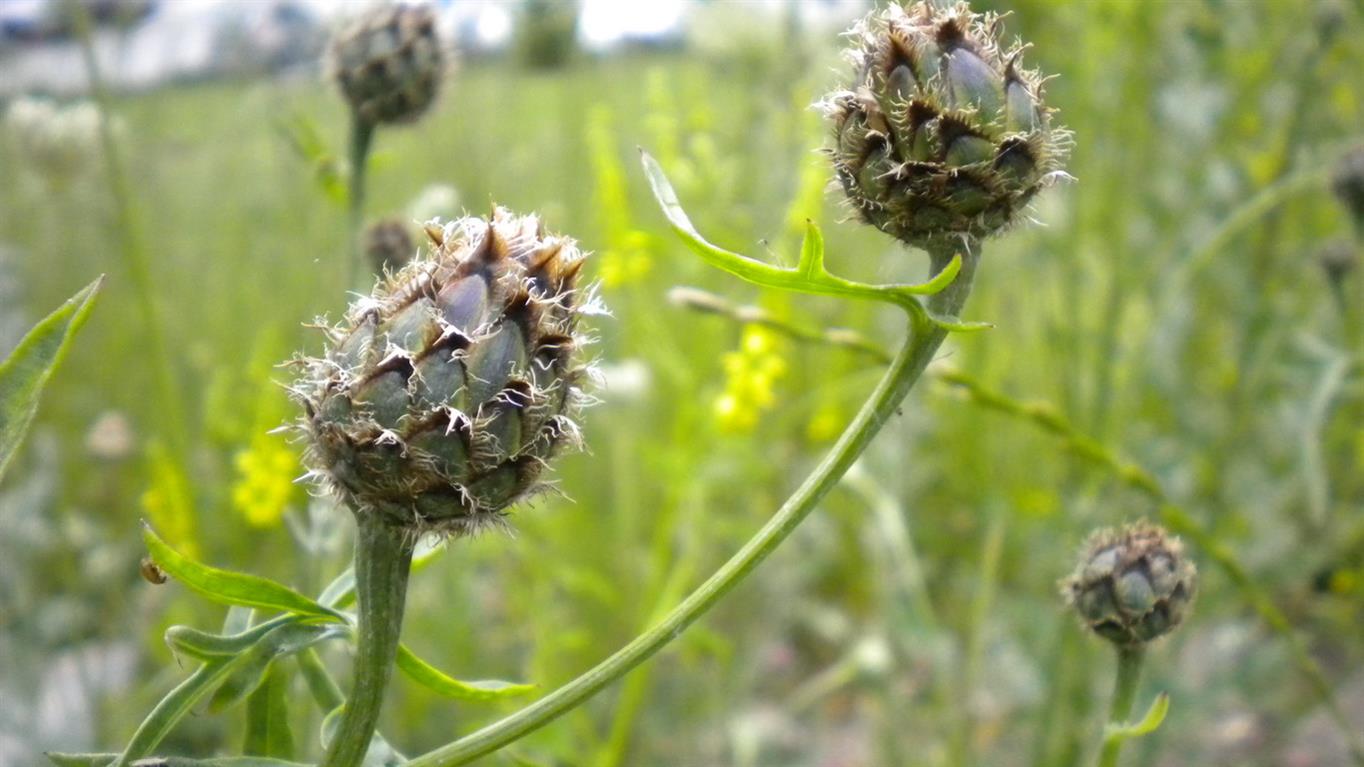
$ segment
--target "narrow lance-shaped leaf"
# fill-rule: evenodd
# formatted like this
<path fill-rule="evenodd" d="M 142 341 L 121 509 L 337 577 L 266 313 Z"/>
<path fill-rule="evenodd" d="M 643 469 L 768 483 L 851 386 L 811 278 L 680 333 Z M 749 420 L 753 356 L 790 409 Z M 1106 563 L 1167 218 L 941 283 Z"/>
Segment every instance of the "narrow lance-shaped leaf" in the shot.
<path fill-rule="evenodd" d="M 102 276 L 82 290 L 34 327 L 0 365 L 0 478 L 5 471 L 35 415 L 42 391 L 63 357 L 74 335 L 86 321 L 103 281 Z"/>
<path fill-rule="evenodd" d="M 206 663 L 164 697 L 145 718 L 123 752 L 113 764 L 117 767 L 136 767 L 139 760 L 150 755 L 178 723 L 191 712 L 197 703 L 235 673 L 261 657 L 272 658 L 300 652 L 342 629 L 338 626 L 312 626 L 299 623 L 295 620 L 285 621 L 267 633 L 254 645 L 243 652 Z"/>
<path fill-rule="evenodd" d="M 247 754 L 285 759 L 292 758 L 295 753 L 295 741 L 289 722 L 288 691 L 291 678 L 289 672 L 293 667 L 278 662 L 271 665 L 264 682 L 248 697 L 246 705 L 246 731 L 244 739 L 243 752 Z"/>
<path fill-rule="evenodd" d="M 497 680 L 486 680 L 466 682 L 454 679 L 422 660 L 404 645 L 400 645 L 396 660 L 398 668 L 412 680 L 443 696 L 460 700 L 486 702 L 524 695 L 536 689 L 536 685 L 515 683 Z"/>
<path fill-rule="evenodd" d="M 1168 694 L 1162 692 L 1154 700 L 1141 720 L 1135 723 L 1129 723 L 1108 726 L 1105 731 L 1105 742 L 1109 743 L 1147 735 L 1158 729 L 1163 722 L 1168 712 L 1170 701 Z"/>
<path fill-rule="evenodd" d="M 219 569 L 198 563 L 178 553 L 158 537 L 151 527 L 144 523 L 143 538 L 154 561 L 167 573 L 210 600 L 229 605 L 238 605 L 319 617 L 345 622 L 344 616 L 279 583 L 258 576 Z"/>
<path fill-rule="evenodd" d="M 154 757 L 133 762 L 132 767 L 313 767 L 305 764 L 273 758 L 250 756 L 241 757 L 217 757 L 202 759 L 196 759 L 184 757 Z M 118 754 L 106 753 L 93 754 L 87 753 L 74 753 L 70 754 L 50 752 L 45 755 L 57 767 L 109 767 L 117 758 Z"/>

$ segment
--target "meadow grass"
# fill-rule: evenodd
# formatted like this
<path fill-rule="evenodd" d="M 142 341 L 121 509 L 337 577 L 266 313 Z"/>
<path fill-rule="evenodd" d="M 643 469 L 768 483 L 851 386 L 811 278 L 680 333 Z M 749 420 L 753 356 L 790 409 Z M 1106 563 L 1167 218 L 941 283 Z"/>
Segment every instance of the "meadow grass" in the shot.
<path fill-rule="evenodd" d="M 993 321 L 995 330 L 950 339 L 941 356 L 976 382 L 1037 408 L 1011 419 L 944 376 L 915 392 L 851 477 L 769 562 L 654 663 L 512 751 L 543 764 L 967 764 L 1057 766 L 1085 763 L 1102 719 L 1112 662 L 1058 605 L 1054 587 L 1089 528 L 1158 514 L 1154 497 L 1026 419 L 1054 411 L 1106 450 L 1150 471 L 1170 499 L 1210 528 L 1286 615 L 1364 728 L 1364 446 L 1361 353 L 1313 260 L 1321 243 L 1349 227 L 1329 195 L 1324 169 L 1360 130 L 1364 26 L 1355 10 L 1327 40 L 1289 4 L 1097 3 L 1065 6 L 1017 1 L 1009 28 L 1036 45 L 1029 60 L 1061 75 L 1047 90 L 1076 139 L 1071 183 L 1041 196 L 1031 225 L 989 245 L 966 318 Z M 452 182 L 467 211 L 531 210 L 596 254 L 590 274 L 621 273 L 602 289 L 615 320 L 600 323 L 598 355 L 614 368 L 585 426 L 592 454 L 565 458 L 557 478 L 572 502 L 550 496 L 516 513 L 516 540 L 493 535 L 462 544 L 413 580 L 404 636 L 426 658 L 461 678 L 512 678 L 552 690 L 630 639 L 718 565 L 764 521 L 864 399 L 881 369 L 864 354 L 777 338 L 759 356 L 737 357 L 743 328 L 666 303 L 673 285 L 699 286 L 810 328 L 845 326 L 890 349 L 901 328 L 889 311 L 830 300 L 760 293 L 703 266 L 668 235 L 636 164 L 636 144 L 657 155 L 697 224 L 717 243 L 792 264 L 805 217 L 823 223 L 831 268 L 867 282 L 920 281 L 926 262 L 865 227 L 834 223 L 847 215 L 824 186 L 823 127 L 806 107 L 835 82 L 832 39 L 807 62 L 777 58 L 746 69 L 684 55 L 627 55 L 540 74 L 481 60 L 460 67 L 428 120 L 379 135 L 370 164 L 368 213 L 400 215 L 425 184 Z M 286 138 L 290 119 L 314 125 L 338 163 L 345 154 L 345 112 L 336 95 L 310 78 L 184 85 L 114 100 L 136 211 L 144 224 L 165 340 L 190 416 L 194 543 L 202 560 L 316 588 L 344 565 L 344 546 L 299 558 L 282 524 L 254 529 L 232 502 L 235 456 L 291 411 L 275 382 L 293 350 L 321 344 L 302 322 L 343 311 L 345 212 Z M 3 631 L 29 637 L 57 594 L 92 614 L 42 650 L 137 635 L 144 676 L 104 712 L 97 746 L 115 746 L 181 671 L 170 665 L 159 635 L 174 622 L 214 625 L 221 611 L 137 580 L 137 524 L 155 468 L 142 459 L 110 466 L 84 454 L 85 431 L 107 409 L 128 413 L 143 446 L 166 428 L 135 296 L 113 246 L 113 211 L 97 164 L 62 185 L 40 177 L 1 140 L 0 241 L 18 248 L 24 307 L 35 317 L 102 272 L 111 275 L 97 311 L 48 392 L 37 430 L 55 440 L 54 519 L 93 526 L 117 576 L 91 581 L 90 552 L 59 544 L 32 563 L 43 580 L 7 605 Z M 1146 688 L 1171 693 L 1173 712 L 1160 732 L 1128 747 L 1129 764 L 1282 764 L 1294 752 L 1331 764 L 1340 750 L 1313 688 L 1237 588 L 1195 548 L 1205 577 L 1190 625 L 1149 653 Z M 512 710 L 451 704 L 399 679 L 381 723 L 385 736 L 416 754 Z M 725 421 L 715 401 L 765 356 L 780 360 L 773 401 L 750 424 Z M 239 739 L 232 717 L 199 717 L 167 742 L 167 750 L 206 753 Z M 1285 180 L 1292 189 L 1248 221 L 1241 211 Z M 34 447 L 11 475 L 51 458 Z"/>

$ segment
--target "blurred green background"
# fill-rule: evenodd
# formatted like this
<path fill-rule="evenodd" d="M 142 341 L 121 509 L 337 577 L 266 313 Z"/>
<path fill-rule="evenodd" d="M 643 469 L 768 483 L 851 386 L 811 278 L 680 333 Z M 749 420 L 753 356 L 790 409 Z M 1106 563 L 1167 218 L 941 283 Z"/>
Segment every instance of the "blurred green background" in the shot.
<path fill-rule="evenodd" d="M 638 167 L 636 145 L 658 157 L 699 229 L 714 241 L 758 257 L 792 264 L 807 217 L 824 226 L 830 269 L 863 281 L 919 281 L 927 259 L 848 219 L 819 148 L 826 136 L 814 103 L 844 79 L 838 32 L 861 13 L 854 5 L 836 25 L 810 24 L 784 6 L 687 3 L 684 34 L 669 44 L 537 58 L 517 48 L 465 57 L 449 76 L 435 111 L 413 126 L 380 132 L 370 170 L 369 215 L 483 214 L 495 203 L 530 212 L 595 253 L 588 267 L 613 315 L 595 325 L 604 379 L 584 427 L 591 451 L 559 463 L 560 490 L 515 513 L 516 534 L 460 541 L 412 582 L 405 641 L 453 676 L 531 681 L 547 693 L 607 655 L 675 603 L 742 544 L 811 468 L 872 388 L 881 365 L 856 352 L 810 345 L 669 304 L 671 287 L 697 286 L 810 328 L 850 327 L 890 349 L 902 330 L 893 310 L 758 291 L 703 266 L 667 230 Z M 1331 242 L 1360 258 L 1347 214 L 1330 193 L 1331 168 L 1364 131 L 1364 3 L 1324 0 L 998 1 L 1008 32 L 1032 43 L 1026 63 L 1052 75 L 1047 98 L 1076 137 L 1069 182 L 1040 196 L 1030 225 L 988 244 L 968 315 L 996 328 L 948 339 L 942 362 L 1040 412 L 1058 412 L 1108 450 L 1144 467 L 1246 567 L 1325 669 L 1353 727 L 1364 730 L 1364 269 L 1332 286 L 1318 258 Z M 185 676 L 160 639 L 172 623 L 216 628 L 224 613 L 175 585 L 151 586 L 138 576 L 140 518 L 204 561 L 316 590 L 347 564 L 349 520 L 297 484 L 296 445 L 266 432 L 294 416 L 280 363 L 322 342 L 304 323 L 343 312 L 345 110 L 313 64 L 291 77 L 235 76 L 114 94 L 111 109 L 167 359 L 155 358 L 99 145 L 88 130 L 33 138 L 12 97 L 0 141 L 0 354 L 31 324 L 101 272 L 110 275 L 98 307 L 48 391 L 31 437 L 0 489 L 0 764 L 34 765 L 41 750 L 117 750 L 160 696 Z M 488 765 L 1086 765 L 1099 736 L 1113 668 L 1111 654 L 1061 607 L 1056 588 L 1090 529 L 1156 515 L 1154 504 L 1076 448 L 929 375 L 830 500 L 758 572 L 649 665 Z M 1125 765 L 1349 765 L 1343 738 L 1289 652 L 1224 574 L 1195 549 L 1204 576 L 1194 618 L 1151 652 L 1142 702 L 1161 689 L 1174 699 L 1165 727 L 1128 747 Z M 444 701 L 397 677 L 382 723 L 386 737 L 417 754 L 514 710 Z M 161 750 L 204 755 L 236 749 L 242 724 L 231 715 L 193 717 Z M 300 740 L 316 749 L 316 719 L 300 694 Z M 183 402 L 162 402 L 154 377 L 164 363 Z"/>

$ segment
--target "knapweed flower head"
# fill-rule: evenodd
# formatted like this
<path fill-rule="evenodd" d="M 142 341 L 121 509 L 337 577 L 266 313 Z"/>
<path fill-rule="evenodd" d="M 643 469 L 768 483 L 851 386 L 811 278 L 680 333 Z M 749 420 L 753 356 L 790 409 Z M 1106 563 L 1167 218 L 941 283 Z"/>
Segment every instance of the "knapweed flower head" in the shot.
<path fill-rule="evenodd" d="M 824 105 L 835 135 L 831 154 L 838 179 L 851 205 L 864 221 L 917 248 L 950 237 L 986 238 L 1015 222 L 1037 191 L 1064 174 L 1061 170 L 1070 144 L 1069 132 L 1052 126 L 1052 110 L 1045 105 L 1041 76 L 1021 66 L 1024 44 L 1002 45 L 997 15 L 973 13 L 964 1 L 943 8 L 922 0 L 905 5 L 895 3 L 864 18 L 850 33 L 853 43 L 847 55 L 857 71 L 851 85 L 826 97 Z"/>
<path fill-rule="evenodd" d="M 410 122 L 421 116 L 433 102 L 438 91 L 445 65 L 433 9 L 427 4 L 385 4 L 374 7 L 351 21 L 333 38 L 329 49 L 330 71 L 353 111 L 362 120 L 371 124 Z"/>
<path fill-rule="evenodd" d="M 591 399 L 582 388 L 590 370 L 581 353 L 590 340 L 578 327 L 581 315 L 603 312 L 590 290 L 577 285 L 584 257 L 570 238 L 547 235 L 535 216 L 519 217 L 498 207 L 488 219 L 469 217 L 443 224 L 429 223 L 430 252 L 383 279 L 372 294 L 353 304 L 344 322 L 330 330 L 330 343 L 322 357 L 300 359 L 303 371 L 293 390 L 306 411 L 301 423 L 309 445 L 305 459 L 312 475 L 358 514 L 380 514 L 389 522 L 417 532 L 469 534 L 502 522 L 509 506 L 546 487 L 540 478 L 557 453 L 581 444 L 576 414 Z"/>
<path fill-rule="evenodd" d="M 1093 534 L 1084 546 L 1077 568 L 1061 585 L 1063 595 L 1089 629 L 1116 645 L 1131 646 L 1149 642 L 1171 631 L 1179 625 L 1189 610 L 1196 591 L 1196 569 L 1185 555 L 1181 542 L 1160 527 L 1144 522 L 1117 529 L 1104 529 Z"/>
<path fill-rule="evenodd" d="M 413 259 L 416 250 L 407 223 L 397 218 L 384 218 L 369 225 L 363 233 L 362 248 L 365 258 L 374 274 L 397 271 Z"/>

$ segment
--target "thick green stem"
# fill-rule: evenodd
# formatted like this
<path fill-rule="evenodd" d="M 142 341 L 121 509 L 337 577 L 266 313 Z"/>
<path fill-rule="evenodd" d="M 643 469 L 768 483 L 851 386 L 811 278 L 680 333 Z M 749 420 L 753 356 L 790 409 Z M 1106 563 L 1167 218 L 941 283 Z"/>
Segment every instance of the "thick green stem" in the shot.
<path fill-rule="evenodd" d="M 346 290 L 356 288 L 356 269 L 362 269 L 362 258 L 361 233 L 363 229 L 367 163 L 375 131 L 375 124 L 353 113 L 351 125 L 350 144 L 349 209 L 348 232 L 349 236 L 348 259 L 343 271 Z"/>
<path fill-rule="evenodd" d="M 931 360 L 947 334 L 945 330 L 923 318 L 915 318 L 906 341 L 880 383 L 826 457 L 773 516 L 731 559 L 658 623 L 589 671 L 525 708 L 466 737 L 410 760 L 407 767 L 454 767 L 492 753 L 567 713 L 665 647 L 748 575 L 783 542 L 838 482 L 895 412 Z M 969 293 L 979 256 L 974 247 L 964 252 L 962 269 L 952 284 L 929 300 L 929 310 L 940 316 L 958 316 Z M 945 245 L 931 253 L 935 273 L 949 263 L 956 248 Z"/>
<path fill-rule="evenodd" d="M 377 513 L 356 514 L 358 524 L 355 551 L 356 594 L 358 602 L 357 644 L 352 691 L 346 703 L 336 735 L 321 767 L 359 767 L 376 728 L 385 689 L 391 677 L 399 641 L 413 549 L 411 539 L 404 530 L 388 525 L 380 519 Z"/>
<path fill-rule="evenodd" d="M 1127 722 L 1131 714 L 1139 684 L 1145 650 L 1143 645 L 1118 647 L 1118 669 L 1108 721 L 1110 727 L 1119 726 Z M 1124 740 L 1120 738 L 1108 739 L 1106 736 L 1098 763 L 1099 767 L 1116 767 Z"/>

